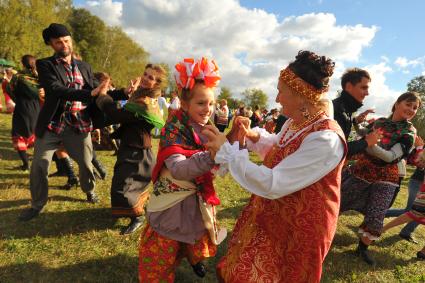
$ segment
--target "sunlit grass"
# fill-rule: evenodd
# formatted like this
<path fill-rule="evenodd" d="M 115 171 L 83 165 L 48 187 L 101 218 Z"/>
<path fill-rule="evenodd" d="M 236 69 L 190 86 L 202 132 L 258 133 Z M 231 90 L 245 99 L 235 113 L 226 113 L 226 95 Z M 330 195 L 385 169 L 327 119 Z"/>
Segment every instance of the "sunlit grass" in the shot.
<path fill-rule="evenodd" d="M 0 282 L 137 282 L 138 246 L 139 233 L 129 236 L 118 235 L 121 228 L 128 223 L 125 219 L 115 220 L 110 217 L 110 201 L 109 190 L 112 172 L 116 157 L 110 152 L 98 152 L 98 156 L 108 170 L 109 175 L 105 181 L 98 182 L 97 191 L 102 201 L 98 204 L 92 205 L 85 202 L 85 194 L 79 190 L 64 191 L 57 188 L 66 182 L 66 178 L 54 178 L 50 180 L 49 202 L 39 217 L 27 223 L 18 222 L 17 218 L 21 210 L 28 207 L 30 199 L 28 187 L 28 174 L 11 169 L 20 164 L 17 155 L 12 149 L 10 135 L 11 116 L 0 113 Z M 424 244 L 424 228 L 420 226 L 414 234 L 422 243 L 416 245 L 400 240 L 397 235 L 400 229 L 396 228 L 382 238 L 371 250 L 378 263 L 375 268 L 369 267 L 352 254 L 357 242 L 356 230 L 362 219 L 357 213 L 348 213 L 340 217 L 337 234 L 324 266 L 323 282 L 425 282 L 425 263 L 415 260 L 416 253 Z M 243 190 L 233 180 L 231 176 L 216 179 L 216 186 L 222 200 L 219 215 L 222 224 L 231 231 L 240 212 L 249 198 L 249 194 Z M 216 282 L 214 267 L 218 259 L 225 252 L 225 243 L 219 249 L 217 257 L 208 261 L 209 272 L 205 280 L 198 280 L 185 260 L 177 272 L 177 282 Z M 403 207 L 406 199 L 405 183 L 394 206 Z M 50 170 L 55 171 L 55 165 Z"/>

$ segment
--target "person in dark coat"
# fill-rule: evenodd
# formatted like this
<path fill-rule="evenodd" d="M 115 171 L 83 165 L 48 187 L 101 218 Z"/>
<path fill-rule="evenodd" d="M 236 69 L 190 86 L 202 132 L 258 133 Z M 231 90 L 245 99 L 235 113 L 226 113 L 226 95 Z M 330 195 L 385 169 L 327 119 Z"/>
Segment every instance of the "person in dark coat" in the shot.
<path fill-rule="evenodd" d="M 15 107 L 12 119 L 12 131 L 11 129 L 13 147 L 17 152 L 23 164 L 18 168 L 24 171 L 29 170 L 29 164 L 28 160 L 27 149 L 34 145 L 35 138 L 34 131 L 35 125 L 40 109 L 40 96 L 44 96 L 44 90 L 38 86 L 38 76 L 35 64 L 35 57 L 31 55 L 25 55 L 20 59 L 24 69 L 14 76 L 13 76 L 10 82 L 7 86 L 7 91 L 15 103 Z"/>
<path fill-rule="evenodd" d="M 71 157 L 78 163 L 80 184 L 87 197 L 87 201 L 91 203 L 98 203 L 98 198 L 94 191 L 95 185 L 95 178 L 92 165 L 93 150 L 90 132 L 95 128 L 102 128 L 106 122 L 102 113 L 94 103 L 99 91 L 106 86 L 101 83 L 97 88 L 94 83 L 94 76 L 90 65 L 73 57 L 73 50 L 71 34 L 63 24 L 52 23 L 48 28 L 44 29 L 42 34 L 45 43 L 53 49 L 55 55 L 37 61 L 36 64 L 40 85 L 45 91 L 45 101 L 37 120 L 35 128 L 36 139 L 33 162 L 31 166 L 30 175 L 31 207 L 22 212 L 19 219 L 26 222 L 37 216 L 47 202 L 48 192 L 48 169 L 54 153 L 62 144 Z M 125 90 L 119 90 L 109 93 L 117 100 L 128 99 L 128 93 L 132 91 L 131 87 Z"/>

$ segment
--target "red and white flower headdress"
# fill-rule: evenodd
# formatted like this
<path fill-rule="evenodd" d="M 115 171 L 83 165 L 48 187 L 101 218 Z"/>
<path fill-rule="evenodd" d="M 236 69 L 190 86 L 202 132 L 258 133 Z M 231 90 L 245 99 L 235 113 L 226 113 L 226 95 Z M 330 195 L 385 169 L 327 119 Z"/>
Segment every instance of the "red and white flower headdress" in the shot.
<path fill-rule="evenodd" d="M 207 87 L 216 87 L 220 79 L 221 79 L 218 73 L 218 67 L 214 60 L 209 60 L 204 57 L 196 61 L 192 58 L 187 58 L 175 65 L 175 70 L 174 75 L 176 83 L 179 89 L 192 89 L 195 84 L 195 80 L 202 80 Z"/>

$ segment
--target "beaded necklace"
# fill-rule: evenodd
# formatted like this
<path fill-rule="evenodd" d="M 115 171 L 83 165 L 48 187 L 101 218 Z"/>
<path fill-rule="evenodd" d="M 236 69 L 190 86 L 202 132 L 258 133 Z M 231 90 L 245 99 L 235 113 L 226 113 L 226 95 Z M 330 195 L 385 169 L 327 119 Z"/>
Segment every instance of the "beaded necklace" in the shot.
<path fill-rule="evenodd" d="M 300 130 L 304 129 L 308 126 L 314 122 L 326 112 L 323 111 L 319 111 L 313 115 L 305 121 L 302 123 L 298 125 L 296 125 L 292 122 L 285 130 L 282 135 L 279 141 L 279 143 L 281 146 L 285 144 L 295 136 Z M 293 131 L 293 133 L 291 133 L 287 138 L 286 136 L 289 130 Z"/>

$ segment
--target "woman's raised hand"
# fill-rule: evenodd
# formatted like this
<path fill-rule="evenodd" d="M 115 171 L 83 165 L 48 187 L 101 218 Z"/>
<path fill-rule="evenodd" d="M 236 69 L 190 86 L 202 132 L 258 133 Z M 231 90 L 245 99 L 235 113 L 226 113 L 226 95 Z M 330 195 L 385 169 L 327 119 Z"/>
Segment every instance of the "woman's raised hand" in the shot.
<path fill-rule="evenodd" d="M 136 91 L 140 84 L 142 77 L 137 77 L 133 80 L 130 80 L 129 86 L 124 90 L 125 94 L 130 95 L 135 91 Z"/>

